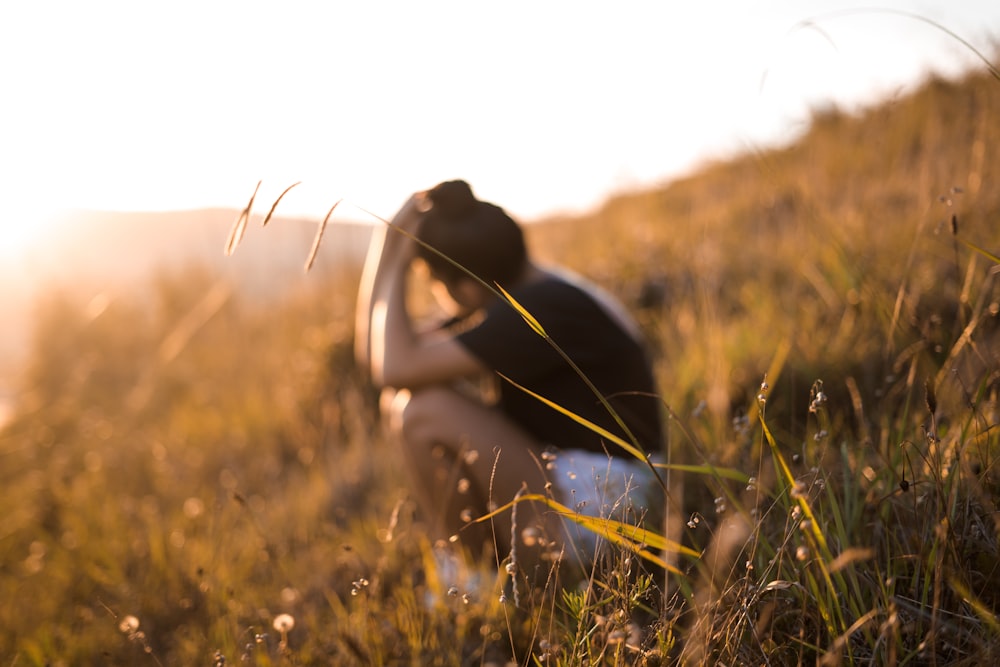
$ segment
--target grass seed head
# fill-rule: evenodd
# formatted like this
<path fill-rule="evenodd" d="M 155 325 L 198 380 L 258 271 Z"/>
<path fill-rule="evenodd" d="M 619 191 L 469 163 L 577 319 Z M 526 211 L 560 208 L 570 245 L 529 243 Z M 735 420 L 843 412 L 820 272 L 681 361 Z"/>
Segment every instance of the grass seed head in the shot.
<path fill-rule="evenodd" d="M 133 634 L 138 630 L 140 623 L 136 616 L 129 614 L 122 618 L 118 626 L 120 631 L 125 634 Z"/>
<path fill-rule="evenodd" d="M 295 618 L 286 612 L 275 617 L 272 624 L 274 629 L 278 632 L 284 634 L 288 633 L 294 628 L 295 622 Z"/>

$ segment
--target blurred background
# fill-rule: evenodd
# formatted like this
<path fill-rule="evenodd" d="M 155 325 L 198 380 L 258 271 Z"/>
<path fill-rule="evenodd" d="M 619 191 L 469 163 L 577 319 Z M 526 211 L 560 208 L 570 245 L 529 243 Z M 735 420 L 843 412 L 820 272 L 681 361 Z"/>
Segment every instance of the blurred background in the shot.
<path fill-rule="evenodd" d="M 874 662 L 995 663 L 1000 584 L 997 565 L 1000 385 L 1000 161 L 999 2 L 888 0 L 876 11 L 837 0 L 669 2 L 190 2 L 0 3 L 0 601 L 0 654 L 10 664 L 502 664 L 541 640 L 568 650 L 595 642 L 636 598 L 613 583 L 567 627 L 588 633 L 580 642 L 553 631 L 557 604 L 527 609 L 533 622 L 512 622 L 495 591 L 435 592 L 432 549 L 406 492 L 395 449 L 380 431 L 373 389 L 353 365 L 352 318 L 363 250 L 372 230 L 415 191 L 457 177 L 525 222 L 537 256 L 582 272 L 624 299 L 651 343 L 675 461 L 728 466 L 735 483 L 692 472 L 681 497 L 686 544 L 706 548 L 711 526 L 760 488 L 752 549 L 730 571 L 747 588 L 711 607 L 706 643 L 721 664 L 801 664 L 867 625 Z M 822 625 L 800 553 L 803 538 L 769 471 L 752 417 L 764 406 L 776 446 L 827 518 L 831 545 L 878 550 L 857 563 L 859 590 L 830 594 L 828 604 L 848 606 L 841 629 L 808 634 Z M 230 257 L 223 248 L 259 182 L 245 237 Z M 311 272 L 304 265 L 324 216 L 339 199 Z M 660 651 L 670 656 L 674 618 L 661 617 Z M 277 613 L 293 615 L 295 629 L 273 633 Z M 262 218 L 286 187 L 301 182 L 282 199 L 266 229 Z M 775 617 L 766 642 L 755 618 Z"/>
<path fill-rule="evenodd" d="M 220 231 L 262 180 L 257 207 L 268 206 L 286 186 L 302 181 L 283 201 L 278 214 L 301 221 L 271 235 L 238 262 L 274 288 L 308 245 L 314 223 L 341 197 L 336 222 L 372 224 L 375 215 L 389 217 L 410 192 L 456 176 L 470 180 L 481 197 L 497 202 L 523 221 L 594 210 L 611 195 L 665 184 L 706 164 L 766 147 L 787 146 L 805 133 L 814 111 L 834 107 L 848 111 L 906 95 L 933 74 L 951 76 L 983 64 L 974 50 L 988 51 L 1000 26 L 1000 5 L 986 0 L 889 1 L 876 11 L 838 0 L 690 3 L 682 7 L 646 1 L 613 8 L 598 2 L 505 3 L 501 9 L 459 2 L 376 2 L 353 6 L 307 2 L 178 2 L 154 8 L 132 3 L 101 0 L 84 5 L 70 2 L 5 3 L 0 9 L 3 106 L 0 127 L 0 294 L 0 403 L 10 398 L 9 379 L 24 351 L 28 312 L 40 286 L 61 283 L 89 291 L 80 298 L 113 293 L 153 266 L 187 260 L 220 262 Z"/>

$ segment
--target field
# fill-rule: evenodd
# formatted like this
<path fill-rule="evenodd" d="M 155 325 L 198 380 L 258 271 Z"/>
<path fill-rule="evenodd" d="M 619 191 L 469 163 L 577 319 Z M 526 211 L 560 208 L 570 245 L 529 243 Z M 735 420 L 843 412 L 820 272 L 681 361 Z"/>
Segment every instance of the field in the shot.
<path fill-rule="evenodd" d="M 127 298 L 79 303 L 70 292 L 52 291 L 37 305 L 31 355 L 21 378 L 15 415 L 0 435 L 0 651 L 3 665 L 624 664 L 785 664 L 975 665 L 1000 663 L 1000 188 L 1000 79 L 974 72 L 960 81 L 932 80 L 914 93 L 853 116 L 835 109 L 817 110 L 810 131 L 783 149 L 753 150 L 656 190 L 622 194 L 586 217 L 537 221 L 529 237 L 541 257 L 561 262 L 606 285 L 632 307 L 652 343 L 670 437 L 672 517 L 664 531 L 685 549 L 667 556 L 675 571 L 642 576 L 637 553 L 611 543 L 585 586 L 565 590 L 539 585 L 514 597 L 504 570 L 485 562 L 458 576 L 440 572 L 377 415 L 377 395 L 352 364 L 351 345 L 356 267 L 322 271 L 284 298 L 260 301 L 208 267 L 162 272 Z"/>

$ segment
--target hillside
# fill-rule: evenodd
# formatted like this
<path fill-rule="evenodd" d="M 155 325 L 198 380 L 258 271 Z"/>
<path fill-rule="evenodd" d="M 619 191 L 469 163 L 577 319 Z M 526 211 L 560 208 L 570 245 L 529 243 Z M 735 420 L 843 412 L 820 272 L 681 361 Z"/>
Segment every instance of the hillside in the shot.
<path fill-rule="evenodd" d="M 822 376 L 839 394 L 850 377 L 870 399 L 883 394 L 906 364 L 899 354 L 920 340 L 933 350 L 968 324 L 970 291 L 985 289 L 986 304 L 1000 299 L 989 261 L 962 246 L 964 240 L 996 253 L 1000 244 L 1000 81 L 983 71 L 959 81 L 932 79 L 914 93 L 852 115 L 834 108 L 816 112 L 809 132 L 786 148 L 756 150 L 651 191 L 621 194 L 587 217 L 557 220 L 539 228 L 538 244 L 544 249 L 559 249 L 560 258 L 610 284 L 642 305 L 664 361 L 663 391 L 681 408 L 706 400 L 721 414 L 728 414 L 730 401 L 751 399 L 772 358 L 785 341 L 791 346 L 785 392 L 803 401 L 813 380 Z M 952 215 L 957 223 L 958 238 L 951 236 Z"/>
<path fill-rule="evenodd" d="M 651 191 L 621 194 L 590 215 L 533 223 L 529 238 L 542 258 L 564 262 L 623 296 L 649 337 L 671 438 L 664 493 L 669 523 L 642 531 L 596 518 L 582 522 L 609 540 L 586 585 L 571 589 L 528 581 L 511 552 L 461 571 L 435 565 L 452 542 L 434 544 L 404 482 L 414 463 L 379 426 L 378 393 L 354 365 L 352 336 L 357 270 L 348 267 L 368 232 L 358 225 L 330 229 L 317 270 L 301 276 L 314 222 L 277 221 L 264 230 L 253 222 L 236 256 L 222 257 L 234 211 L 97 217 L 60 235 L 35 260 L 63 287 L 40 290 L 16 412 L 0 433 L 0 598 L 19 601 L 0 608 L 0 652 L 13 664 L 198 664 L 885 664 L 998 664 L 1000 649 L 1000 268 L 1000 80 L 976 73 L 959 81 L 932 80 L 916 92 L 853 115 L 831 109 L 817 112 L 810 132 L 783 148 L 752 151 Z M 529 536 L 549 549 L 554 576 L 568 540 Z M 469 488 L 457 474 L 441 481 L 460 495 Z M 614 503 L 636 510 L 626 491 Z M 490 498 L 511 515 L 510 498 Z"/>
<path fill-rule="evenodd" d="M 589 215 L 538 221 L 530 227 L 537 250 L 545 258 L 567 264 L 607 284 L 643 311 L 665 359 L 663 384 L 670 399 L 686 406 L 707 399 L 718 414 L 727 414 L 732 401 L 749 394 L 777 346 L 787 340 L 793 345 L 792 369 L 807 386 L 812 375 L 855 376 L 874 395 L 882 376 L 891 375 L 893 349 L 883 344 L 889 327 L 909 343 L 932 299 L 956 299 L 965 278 L 945 223 L 955 214 L 963 237 L 993 250 L 1000 246 L 1000 168 L 994 156 L 1000 143 L 998 82 L 985 72 L 960 81 L 931 80 L 916 92 L 852 115 L 832 108 L 816 112 L 810 131 L 786 148 L 754 150 L 656 189 L 618 195 Z M 18 265 L 0 267 L 5 326 L 0 338 L 0 376 L 11 377 L 24 351 L 32 302 L 40 292 L 57 285 L 86 299 L 100 293 L 115 295 L 139 288 L 158 271 L 200 266 L 256 296 L 276 296 L 301 287 L 308 278 L 300 270 L 318 224 L 313 220 L 277 218 L 263 231 L 258 213 L 235 257 L 225 258 L 221 249 L 238 211 L 213 209 L 162 213 L 77 213 Z M 316 273 L 355 264 L 369 236 L 365 225 L 335 224 L 326 235 Z M 670 352 L 707 344 L 722 361 L 713 369 L 691 364 L 692 356 Z M 820 332 L 796 330 L 785 315 L 805 308 L 827 324 Z M 752 333 L 763 308 L 771 308 L 769 329 Z M 878 331 L 860 330 L 858 322 L 880 322 Z M 699 395 L 671 391 L 695 384 Z"/>
<path fill-rule="evenodd" d="M 955 214 L 963 238 L 995 250 L 1000 244 L 1000 167 L 993 157 L 1000 146 L 1000 126 L 995 121 L 1000 104 L 1000 84 L 985 72 L 960 81 L 932 80 L 912 95 L 890 100 L 853 116 L 833 108 L 816 112 L 810 131 L 786 148 L 754 150 L 656 189 L 618 195 L 589 215 L 535 221 L 530 230 L 540 256 L 567 264 L 607 284 L 643 311 L 669 368 L 662 382 L 670 398 L 683 404 L 705 400 L 689 394 L 671 395 L 671 387 L 698 385 L 718 414 L 726 414 L 735 395 L 748 394 L 782 340 L 793 344 L 793 369 L 808 386 L 812 374 L 855 375 L 874 394 L 881 376 L 891 374 L 893 348 L 884 346 L 886 332 L 910 342 L 932 299 L 956 299 L 965 278 L 945 223 Z M 308 278 L 300 270 L 316 229 L 316 220 L 277 218 L 263 231 L 258 213 L 235 257 L 225 258 L 221 249 L 238 211 L 213 209 L 159 213 L 81 212 L 65 219 L 58 232 L 18 264 L 0 267 L 5 326 L 0 338 L 0 374 L 11 377 L 24 351 L 31 306 L 38 293 L 56 286 L 87 299 L 103 293 L 113 296 L 139 288 L 157 272 L 199 266 L 256 296 L 273 297 L 301 287 Z M 316 273 L 356 264 L 370 232 L 365 225 L 336 224 L 327 232 Z M 691 356 L 670 352 L 706 344 L 724 361 L 713 369 L 690 365 Z M 805 308 L 827 324 L 820 332 L 796 330 L 785 315 Z M 763 308 L 771 308 L 769 329 L 750 334 Z M 880 322 L 878 331 L 855 330 L 859 322 Z M 937 314 L 952 323 L 956 313 Z"/>
<path fill-rule="evenodd" d="M 299 288 L 314 275 L 338 271 L 359 262 L 371 232 L 367 225 L 331 222 L 310 276 L 302 270 L 316 232 L 318 221 L 277 216 L 262 230 L 262 213 L 255 214 L 236 253 L 228 258 L 222 251 L 239 211 L 226 208 L 167 212 L 111 212 L 83 211 L 66 214 L 51 232 L 18 261 L 0 266 L 0 290 L 3 294 L 3 328 L 0 332 L 0 396 L 5 388 L 2 378 L 13 374 L 24 354 L 34 300 L 51 289 L 66 292 L 85 303 L 99 294 L 108 299 L 144 291 L 157 274 L 201 268 L 241 289 L 246 297 L 272 299 Z"/>

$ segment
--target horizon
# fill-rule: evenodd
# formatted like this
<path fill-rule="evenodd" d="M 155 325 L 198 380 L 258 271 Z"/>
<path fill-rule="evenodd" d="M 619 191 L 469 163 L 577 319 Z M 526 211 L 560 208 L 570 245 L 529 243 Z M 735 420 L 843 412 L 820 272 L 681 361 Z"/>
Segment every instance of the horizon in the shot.
<path fill-rule="evenodd" d="M 468 179 L 479 197 L 496 203 L 524 221 L 591 210 L 616 193 L 655 187 L 751 149 L 781 146 L 802 136 L 814 111 L 832 106 L 851 111 L 904 95 L 933 75 L 956 76 L 983 64 L 971 48 L 987 54 L 1000 36 L 1000 4 L 966 0 L 938 8 L 918 0 L 897 0 L 878 10 L 832 0 L 673 8 L 646 1 L 609 11 L 599 4 L 556 2 L 540 7 L 516 2 L 500 11 L 448 1 L 414 6 L 399 2 L 320 9 L 308 3 L 287 3 L 277 15 L 264 3 L 175 4 L 154 10 L 112 0 L 84 7 L 59 0 L 0 8 L 6 23 L 21 28 L 0 46 L 5 62 L 29 63 L 0 74 L 12 104 L 0 134 L 0 173 L 7 214 L 1 227 L 0 257 L 10 260 L 43 237 L 53 217 L 63 210 L 146 212 L 211 208 L 241 209 L 261 180 L 255 211 L 268 206 L 292 183 L 303 182 L 282 200 L 278 215 L 320 219 L 336 199 L 387 218 L 414 191 L 454 177 Z"/>

